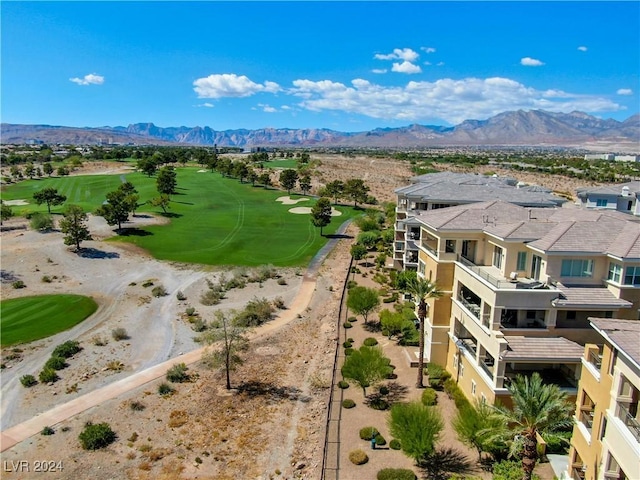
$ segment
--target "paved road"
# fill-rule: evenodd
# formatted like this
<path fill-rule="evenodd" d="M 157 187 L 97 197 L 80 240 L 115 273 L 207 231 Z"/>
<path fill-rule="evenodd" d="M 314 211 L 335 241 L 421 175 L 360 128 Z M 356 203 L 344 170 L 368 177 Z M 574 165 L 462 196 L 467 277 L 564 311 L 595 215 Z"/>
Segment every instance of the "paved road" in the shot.
<path fill-rule="evenodd" d="M 0 453 L 31 437 L 39 433 L 46 426 L 53 426 L 86 410 L 164 376 L 168 368 L 177 363 L 192 364 L 200 360 L 205 347 L 204 347 L 176 357 L 103 387 L 76 398 L 64 404 L 59 405 L 22 423 L 0 432 Z M 316 276 L 318 269 L 329 253 L 343 236 L 349 222 L 345 222 L 340 228 L 337 234 L 318 253 L 311 262 L 296 296 L 287 310 L 281 312 L 277 318 L 256 329 L 252 334 L 253 338 L 270 333 L 280 328 L 304 312 L 309 305 L 316 287 Z"/>

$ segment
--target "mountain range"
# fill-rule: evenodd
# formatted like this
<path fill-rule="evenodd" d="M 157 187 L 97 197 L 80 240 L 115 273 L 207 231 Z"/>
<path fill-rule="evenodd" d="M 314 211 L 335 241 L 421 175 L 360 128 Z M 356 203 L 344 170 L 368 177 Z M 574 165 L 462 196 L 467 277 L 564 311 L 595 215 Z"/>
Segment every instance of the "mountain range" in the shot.
<path fill-rule="evenodd" d="M 453 127 L 414 124 L 397 128 L 382 128 L 361 132 L 343 132 L 327 129 L 300 129 L 278 128 L 214 130 L 209 127 L 159 127 L 151 123 L 137 123 L 126 126 L 86 128 L 42 125 L 26 125 L 2 123 L 0 127 L 0 136 L 2 144 L 18 144 L 39 141 L 49 144 L 99 144 L 118 143 L 122 144 L 195 145 L 211 145 L 241 147 L 245 148 L 286 146 L 293 147 L 360 147 L 401 148 L 440 146 L 515 146 L 522 145 L 573 146 L 588 143 L 600 142 L 636 145 L 640 152 L 640 115 L 636 114 L 623 121 L 597 118 L 582 112 L 560 113 L 537 110 L 525 111 L 519 110 L 501 113 L 486 120 L 467 120 Z"/>

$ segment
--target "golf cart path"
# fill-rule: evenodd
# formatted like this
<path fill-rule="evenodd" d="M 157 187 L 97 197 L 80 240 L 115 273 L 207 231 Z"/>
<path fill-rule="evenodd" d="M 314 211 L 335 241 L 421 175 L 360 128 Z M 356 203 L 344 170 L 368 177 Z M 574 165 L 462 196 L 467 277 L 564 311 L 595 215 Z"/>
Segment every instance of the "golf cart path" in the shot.
<path fill-rule="evenodd" d="M 51 409 L 24 422 L 0 432 L 0 452 L 3 452 L 19 443 L 40 432 L 46 426 L 53 426 L 82 412 L 164 376 L 169 368 L 177 363 L 193 364 L 199 361 L 207 347 L 203 347 L 178 356 L 100 388 Z M 288 309 L 280 313 L 277 318 L 255 329 L 249 336 L 252 339 L 272 333 L 304 313 L 311 302 L 316 286 L 316 275 L 319 267 L 340 238 L 344 238 L 343 234 L 350 222 L 345 222 L 339 229 L 337 233 L 316 255 L 311 262 L 295 297 Z"/>

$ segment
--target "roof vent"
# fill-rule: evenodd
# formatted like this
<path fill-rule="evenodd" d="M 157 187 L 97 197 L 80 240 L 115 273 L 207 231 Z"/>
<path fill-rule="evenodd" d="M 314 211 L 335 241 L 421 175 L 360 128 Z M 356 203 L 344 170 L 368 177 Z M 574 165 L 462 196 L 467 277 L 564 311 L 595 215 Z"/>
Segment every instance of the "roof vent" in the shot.
<path fill-rule="evenodd" d="M 623 186 L 622 188 L 621 195 L 624 197 L 630 196 L 630 190 L 628 186 Z"/>

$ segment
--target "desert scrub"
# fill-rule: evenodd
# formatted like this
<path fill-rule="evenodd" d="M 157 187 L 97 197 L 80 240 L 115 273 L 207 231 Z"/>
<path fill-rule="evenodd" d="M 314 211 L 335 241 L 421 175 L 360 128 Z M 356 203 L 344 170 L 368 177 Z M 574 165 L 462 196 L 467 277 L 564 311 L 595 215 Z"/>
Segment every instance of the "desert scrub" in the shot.
<path fill-rule="evenodd" d="M 57 346 L 53 351 L 51 356 L 54 357 L 70 358 L 71 357 L 82 350 L 80 346 L 78 341 L 69 340 Z"/>
<path fill-rule="evenodd" d="M 117 341 L 125 340 L 130 338 L 126 329 L 121 327 L 119 327 L 112 330 L 112 337 Z"/>
<path fill-rule="evenodd" d="M 123 370 L 125 366 L 123 363 L 117 360 L 112 360 L 108 362 L 107 363 L 105 368 L 110 371 L 119 372 Z"/>
<path fill-rule="evenodd" d="M 386 468 L 381 470 L 377 472 L 376 480 L 416 480 L 417 477 L 413 471 L 408 469 Z"/>
<path fill-rule="evenodd" d="M 351 399 L 344 399 L 342 402 L 342 407 L 346 409 L 350 409 L 355 407 L 356 405 L 355 401 Z"/>
<path fill-rule="evenodd" d="M 170 414 L 168 425 L 171 428 L 175 428 L 180 427 L 184 425 L 188 422 L 189 416 L 186 411 L 178 410 L 173 410 Z"/>
<path fill-rule="evenodd" d="M 14 289 L 21 289 L 26 287 L 26 284 L 21 280 L 17 280 L 13 282 L 11 284 Z"/>
<path fill-rule="evenodd" d="M 363 450 L 357 449 L 358 450 L 354 450 L 349 453 L 349 459 L 353 464 L 358 465 L 362 465 L 368 462 L 369 459 L 367 455 Z"/>
<path fill-rule="evenodd" d="M 181 291 L 178 291 L 176 294 L 176 296 L 177 300 L 182 301 L 186 300 L 187 298 L 185 294 Z"/>
<path fill-rule="evenodd" d="M 162 396 L 168 396 L 172 395 L 175 391 L 173 387 L 166 383 L 163 383 L 158 386 L 158 393 Z"/>
<path fill-rule="evenodd" d="M 284 301 L 282 297 L 276 297 L 273 301 L 273 303 L 274 307 L 281 310 L 286 309 L 286 306 Z"/>
<path fill-rule="evenodd" d="M 36 379 L 33 375 L 28 374 L 23 376 L 20 379 L 21 384 L 26 388 L 32 387 L 38 383 Z"/>
<path fill-rule="evenodd" d="M 39 374 L 39 381 L 42 383 L 53 383 L 59 379 L 59 378 L 55 370 L 51 368 L 44 368 Z"/>
<path fill-rule="evenodd" d="M 159 286 L 155 286 L 152 290 L 152 295 L 155 297 L 159 297 L 165 296 L 169 295 L 165 287 L 161 285 L 157 285 Z"/>
<path fill-rule="evenodd" d="M 52 281 L 51 277 L 47 275 L 43 275 L 45 276 L 42 276 L 41 281 L 44 283 L 51 283 Z"/>
<path fill-rule="evenodd" d="M 114 442 L 118 436 L 116 434 L 107 422 L 96 424 L 88 423 L 78 437 L 83 449 L 88 450 L 95 450 L 103 448 Z"/>
<path fill-rule="evenodd" d="M 53 435 L 55 432 L 53 428 L 49 426 L 45 426 L 40 433 L 42 434 L 40 435 L 46 436 Z"/>
<path fill-rule="evenodd" d="M 49 358 L 45 364 L 45 368 L 50 368 L 56 370 L 61 370 L 67 367 L 68 365 L 63 357 L 55 356 L 53 356 Z"/>
<path fill-rule="evenodd" d="M 166 376 L 167 380 L 173 383 L 182 383 L 187 382 L 191 379 L 187 372 L 188 368 L 185 363 L 174 364 L 174 365 L 167 370 Z"/>

